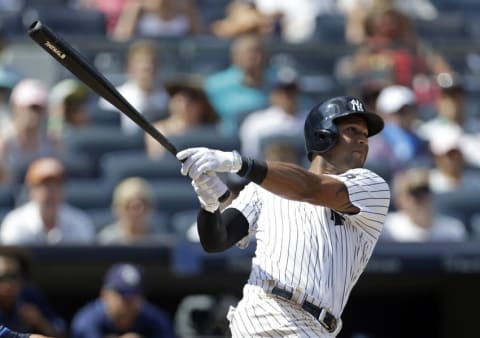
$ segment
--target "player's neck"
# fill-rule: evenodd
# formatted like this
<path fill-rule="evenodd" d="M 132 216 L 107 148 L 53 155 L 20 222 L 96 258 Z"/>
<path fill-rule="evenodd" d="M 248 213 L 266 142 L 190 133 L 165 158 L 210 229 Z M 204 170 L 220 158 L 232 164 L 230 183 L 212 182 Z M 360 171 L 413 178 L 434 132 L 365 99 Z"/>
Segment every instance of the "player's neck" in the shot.
<path fill-rule="evenodd" d="M 313 160 L 309 169 L 309 171 L 310 171 L 317 174 L 330 174 L 337 175 L 343 173 L 349 169 L 350 168 L 341 168 L 336 164 L 320 156 L 316 156 Z"/>

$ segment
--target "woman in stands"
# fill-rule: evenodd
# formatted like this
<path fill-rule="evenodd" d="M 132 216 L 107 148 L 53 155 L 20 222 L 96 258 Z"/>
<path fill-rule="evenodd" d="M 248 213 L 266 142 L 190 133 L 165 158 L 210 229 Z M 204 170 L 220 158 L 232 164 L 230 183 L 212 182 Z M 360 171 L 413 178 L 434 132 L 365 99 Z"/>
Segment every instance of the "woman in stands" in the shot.
<path fill-rule="evenodd" d="M 193 78 L 185 78 L 183 79 L 175 79 L 166 84 L 165 87 L 170 97 L 169 106 L 168 117 L 155 122 L 154 126 L 166 136 L 175 135 L 183 135 L 211 127 L 213 133 L 219 119 L 218 115 L 212 106 L 200 83 Z M 146 134 L 145 139 L 145 144 L 148 155 L 153 158 L 157 158 L 162 156 L 165 148 L 150 136 Z"/>
<path fill-rule="evenodd" d="M 152 38 L 165 37 L 181 37 L 193 34 L 198 34 L 201 30 L 201 25 L 198 10 L 191 1 L 185 0 L 181 1 L 175 0 L 129 0 L 125 5 L 114 30 L 113 37 L 118 40 L 123 41 L 128 40 L 136 36 Z"/>

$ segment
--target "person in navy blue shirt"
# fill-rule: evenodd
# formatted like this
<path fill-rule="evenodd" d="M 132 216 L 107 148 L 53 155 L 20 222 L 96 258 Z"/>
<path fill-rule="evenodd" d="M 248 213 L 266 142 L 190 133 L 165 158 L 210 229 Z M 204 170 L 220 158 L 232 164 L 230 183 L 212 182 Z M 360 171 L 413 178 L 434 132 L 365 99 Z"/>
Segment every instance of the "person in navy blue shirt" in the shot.
<path fill-rule="evenodd" d="M 0 253 L 0 323 L 12 330 L 19 332 L 33 332 L 50 336 L 59 337 L 64 337 L 66 330 L 66 322 L 56 312 L 50 305 L 47 299 L 41 290 L 28 280 L 29 260 L 22 250 L 15 251 L 7 248 L 3 248 Z"/>
<path fill-rule="evenodd" d="M 36 334 L 24 333 L 20 333 L 13 331 L 6 327 L 0 324 L 0 338 L 48 338 L 48 337 Z"/>
<path fill-rule="evenodd" d="M 108 337 L 125 338 L 129 337 L 142 338 L 171 338 L 175 337 L 172 320 L 167 313 L 144 298 L 142 289 L 143 281 L 142 274 L 139 268 L 133 264 L 119 263 L 112 266 L 107 272 L 100 293 L 100 297 L 87 304 L 76 313 L 72 320 L 70 334 L 70 338 L 101 338 Z"/>

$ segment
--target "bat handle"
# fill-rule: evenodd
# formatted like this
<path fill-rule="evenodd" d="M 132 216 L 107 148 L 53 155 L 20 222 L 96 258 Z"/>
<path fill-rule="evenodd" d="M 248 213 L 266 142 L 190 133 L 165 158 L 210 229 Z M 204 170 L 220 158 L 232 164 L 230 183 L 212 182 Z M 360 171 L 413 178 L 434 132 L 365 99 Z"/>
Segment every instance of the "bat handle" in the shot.
<path fill-rule="evenodd" d="M 221 203 L 225 202 L 230 196 L 231 194 L 230 190 L 228 190 L 218 198 L 218 201 Z M 186 159 L 184 159 L 180 161 L 183 163 Z"/>
<path fill-rule="evenodd" d="M 223 195 L 218 198 L 218 201 L 222 203 L 223 202 L 224 202 L 230 197 L 231 193 L 228 189 Z"/>

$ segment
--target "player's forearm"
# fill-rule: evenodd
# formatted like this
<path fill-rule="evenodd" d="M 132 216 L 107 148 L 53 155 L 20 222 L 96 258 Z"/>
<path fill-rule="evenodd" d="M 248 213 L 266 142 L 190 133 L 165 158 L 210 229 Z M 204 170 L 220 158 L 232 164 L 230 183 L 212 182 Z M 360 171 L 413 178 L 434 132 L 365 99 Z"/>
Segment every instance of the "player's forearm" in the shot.
<path fill-rule="evenodd" d="M 261 185 L 265 189 L 275 194 L 289 199 L 309 202 L 313 201 L 318 193 L 321 183 L 322 183 L 318 176 L 296 165 L 288 163 L 270 161 L 266 163 L 268 167 L 267 174 Z"/>
<path fill-rule="evenodd" d="M 342 182 L 328 175 L 318 174 L 308 171 L 297 165 L 289 163 L 273 161 L 264 163 L 254 164 L 249 174 L 245 175 L 246 178 L 260 185 L 265 189 L 275 194 L 291 200 L 306 202 L 317 205 L 322 205 L 337 210 L 350 212 L 352 207 L 346 187 Z M 257 170 L 264 172 L 258 180 Z M 241 161 L 252 161 L 244 158 L 243 157 Z M 257 168 L 261 168 L 265 166 L 266 170 Z M 238 172 L 242 176 L 242 170 Z"/>
<path fill-rule="evenodd" d="M 260 185 L 267 190 L 277 195 L 290 199 L 304 201 L 309 201 L 313 200 L 318 192 L 321 181 L 318 176 L 297 165 L 283 162 L 270 161 L 266 162 L 249 159 L 242 156 L 242 166 L 237 174 L 255 183 Z"/>
<path fill-rule="evenodd" d="M 222 215 L 218 209 L 215 213 L 211 213 L 202 209 L 200 209 L 197 219 L 197 226 L 201 244 L 206 252 L 220 252 L 224 251 L 232 246 L 237 242 L 248 234 L 248 222 L 244 216 L 236 209 L 226 209 Z"/>
<path fill-rule="evenodd" d="M 205 251 L 210 252 L 217 252 L 225 250 L 227 234 L 226 229 L 221 221 L 220 214 L 218 210 L 214 213 L 211 213 L 202 209 L 201 208 L 197 217 L 197 226 L 199 234 L 200 242 Z"/>

